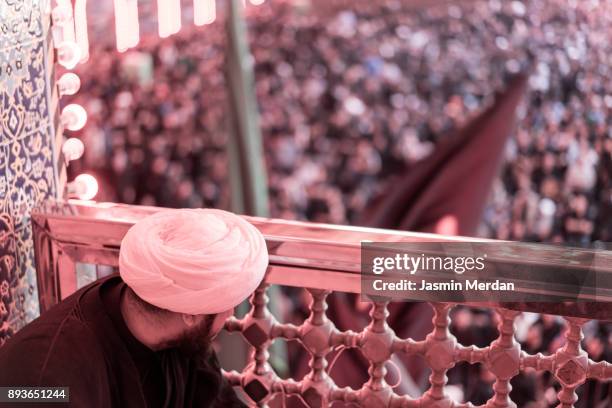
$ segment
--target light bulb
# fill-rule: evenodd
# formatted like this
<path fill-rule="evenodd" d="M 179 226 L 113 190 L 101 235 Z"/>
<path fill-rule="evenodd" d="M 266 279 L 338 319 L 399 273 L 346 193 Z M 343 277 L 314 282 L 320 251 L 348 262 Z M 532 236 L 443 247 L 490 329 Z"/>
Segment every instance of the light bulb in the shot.
<path fill-rule="evenodd" d="M 194 0 L 194 24 L 200 26 L 214 22 L 216 17 L 216 0 Z"/>
<path fill-rule="evenodd" d="M 80 88 L 81 83 L 79 76 L 71 72 L 69 72 L 64 74 L 59 78 L 58 83 L 59 92 L 60 96 L 69 95 L 74 95 Z"/>
<path fill-rule="evenodd" d="M 95 177 L 89 174 L 81 174 L 75 178 L 74 182 L 70 184 L 68 188 L 70 196 L 76 197 L 83 200 L 90 200 L 94 198 L 98 192 L 99 187 L 97 181 Z"/>
<path fill-rule="evenodd" d="M 136 46 L 139 41 L 139 27 L 138 4 L 138 0 L 114 0 L 115 21 L 116 43 L 118 52 L 123 52 L 132 47 Z"/>
<path fill-rule="evenodd" d="M 72 131 L 76 131 L 82 129 L 86 123 L 87 119 L 87 115 L 85 109 L 81 105 L 75 104 L 69 104 L 62 110 L 61 117 L 61 121 L 64 126 L 68 129 Z"/>
<path fill-rule="evenodd" d="M 126 16 L 127 22 L 127 43 L 128 47 L 135 47 L 138 43 L 140 38 L 139 35 L 139 27 L 138 4 L 138 0 L 126 0 L 127 2 Z"/>
<path fill-rule="evenodd" d="M 163 38 L 167 37 L 171 35 L 172 26 L 169 13 L 169 0 L 157 0 L 158 18 L 158 32 L 160 37 Z"/>
<path fill-rule="evenodd" d="M 181 5 L 180 0 L 172 0 L 172 9 L 171 7 L 172 13 L 172 34 L 175 34 L 179 32 L 181 28 L 182 18 Z"/>
<path fill-rule="evenodd" d="M 181 29 L 181 15 L 180 0 L 157 0 L 158 14 L 158 28 L 160 37 L 164 38 L 176 33 Z"/>
<path fill-rule="evenodd" d="M 62 41 L 66 41 L 75 42 L 75 28 L 74 23 L 72 6 L 70 1 L 61 1 L 53 8 L 52 13 L 52 18 L 53 24 L 61 29 Z"/>
<path fill-rule="evenodd" d="M 128 24 L 127 14 L 126 12 L 127 4 L 126 0 L 114 0 L 115 27 L 116 41 L 116 46 L 118 51 L 122 52 L 126 51 L 129 47 Z"/>
<path fill-rule="evenodd" d="M 62 151 L 66 161 L 71 161 L 76 160 L 82 157 L 85 148 L 83 143 L 80 139 L 74 138 L 68 138 L 64 143 L 62 147 Z"/>
<path fill-rule="evenodd" d="M 56 6 L 52 9 L 52 21 L 54 25 L 58 25 L 62 26 L 68 23 L 72 17 L 72 11 L 69 5 L 65 3 L 61 3 Z"/>
<path fill-rule="evenodd" d="M 74 8 L 74 19 L 76 38 L 76 42 L 80 50 L 80 58 L 79 62 L 83 63 L 87 61 L 89 57 L 89 43 L 88 34 L 87 15 L 86 10 L 87 0 L 76 0 Z"/>
<path fill-rule="evenodd" d="M 63 41 L 58 47 L 58 61 L 61 65 L 67 69 L 72 69 L 76 66 L 80 59 L 80 50 L 76 43 L 69 41 Z"/>

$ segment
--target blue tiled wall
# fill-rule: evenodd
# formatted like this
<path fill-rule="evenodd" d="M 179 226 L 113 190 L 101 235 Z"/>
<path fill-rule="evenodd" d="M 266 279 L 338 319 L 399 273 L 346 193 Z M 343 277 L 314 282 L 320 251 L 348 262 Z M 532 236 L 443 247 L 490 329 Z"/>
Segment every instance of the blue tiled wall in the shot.
<path fill-rule="evenodd" d="M 48 0 L 0 0 L 0 320 L 0 345 L 14 332 L 38 315 L 38 307 L 33 252 L 33 245 L 29 214 L 31 209 L 42 200 L 57 196 L 57 173 L 54 167 L 54 134 L 50 112 L 48 44 L 48 16 L 45 12 Z"/>

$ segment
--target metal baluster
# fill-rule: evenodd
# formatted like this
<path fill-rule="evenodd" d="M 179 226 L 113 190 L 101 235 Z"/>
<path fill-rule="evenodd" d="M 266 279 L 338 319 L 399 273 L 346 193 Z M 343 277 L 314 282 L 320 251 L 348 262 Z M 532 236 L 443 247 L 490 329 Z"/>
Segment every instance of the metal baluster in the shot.
<path fill-rule="evenodd" d="M 510 383 L 511 379 L 519 373 L 521 352 L 520 346 L 514 339 L 515 330 L 514 323 L 515 319 L 519 312 L 501 309 L 497 309 L 497 314 L 500 321 L 498 325 L 499 336 L 497 340 L 492 343 L 489 349 L 487 360 L 488 369 L 495 375 L 496 380 L 493 386 L 494 394 L 493 398 L 487 402 L 487 407 L 504 408 L 516 407 L 509 396 L 512 387 Z"/>

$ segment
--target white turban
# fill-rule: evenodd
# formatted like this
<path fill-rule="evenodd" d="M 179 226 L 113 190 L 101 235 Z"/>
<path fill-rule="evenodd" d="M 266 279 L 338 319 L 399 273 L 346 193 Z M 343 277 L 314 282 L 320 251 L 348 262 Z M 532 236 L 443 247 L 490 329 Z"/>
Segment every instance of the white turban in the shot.
<path fill-rule="evenodd" d="M 124 282 L 142 299 L 155 306 L 175 312 L 190 314 L 214 314 L 234 308 L 249 296 L 263 280 L 268 262 L 268 253 L 263 235 L 251 224 L 235 214 L 217 209 L 182 209 L 161 211 L 138 222 L 128 231 L 121 244 L 119 262 L 120 274 Z"/>

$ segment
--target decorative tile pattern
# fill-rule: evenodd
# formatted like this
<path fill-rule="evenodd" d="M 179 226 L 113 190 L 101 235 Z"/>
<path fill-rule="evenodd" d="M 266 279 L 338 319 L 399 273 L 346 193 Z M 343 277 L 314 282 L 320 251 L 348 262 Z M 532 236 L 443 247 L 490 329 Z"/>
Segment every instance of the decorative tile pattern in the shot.
<path fill-rule="evenodd" d="M 0 0 L 0 210 L 0 345 L 14 332 L 38 315 L 38 307 L 32 237 L 29 213 L 36 204 L 50 197 L 56 197 L 57 183 L 53 157 L 53 131 L 49 111 L 49 85 L 46 80 L 49 61 L 44 61 L 47 54 L 47 25 L 43 11 L 47 6 L 49 0 Z"/>

